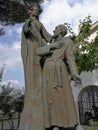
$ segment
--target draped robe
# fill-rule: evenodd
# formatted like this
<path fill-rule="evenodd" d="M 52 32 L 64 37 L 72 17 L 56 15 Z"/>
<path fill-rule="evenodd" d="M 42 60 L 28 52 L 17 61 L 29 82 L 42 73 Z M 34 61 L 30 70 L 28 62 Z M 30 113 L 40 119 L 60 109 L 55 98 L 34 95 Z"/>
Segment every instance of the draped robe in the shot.
<path fill-rule="evenodd" d="M 71 39 L 67 38 L 64 38 L 52 44 L 58 45 L 57 44 L 64 44 L 64 46 L 62 45 L 61 48 L 55 49 L 51 55 L 50 56 L 48 55 L 43 68 L 42 77 L 42 86 L 41 90 L 42 94 L 42 106 L 44 123 L 44 127 L 47 128 L 54 126 L 62 127 L 66 128 L 70 127 L 74 127 L 78 122 L 76 108 L 73 95 L 69 77 L 69 74 L 65 63 L 63 62 L 66 61 L 69 66 L 70 72 L 71 72 L 71 76 L 76 75 L 78 75 L 77 69 L 73 53 L 73 43 Z M 41 55 L 43 55 L 43 51 L 41 49 Z M 48 49 L 47 49 L 48 51 L 50 50 Z M 49 47 L 50 48 L 51 44 Z M 45 51 L 45 48 L 44 49 Z"/>
<path fill-rule="evenodd" d="M 21 52 L 23 63 L 24 68 L 25 86 L 25 97 L 24 106 L 21 118 L 19 130 L 43 130 L 43 124 L 42 111 L 41 94 L 41 73 L 40 58 L 36 53 L 37 48 L 44 45 L 43 44 L 46 42 L 44 41 L 49 42 L 51 38 L 51 36 L 46 30 L 41 22 L 36 19 L 34 22 L 33 20 L 30 24 L 29 18 L 25 23 L 22 30 L 22 37 L 21 48 Z"/>

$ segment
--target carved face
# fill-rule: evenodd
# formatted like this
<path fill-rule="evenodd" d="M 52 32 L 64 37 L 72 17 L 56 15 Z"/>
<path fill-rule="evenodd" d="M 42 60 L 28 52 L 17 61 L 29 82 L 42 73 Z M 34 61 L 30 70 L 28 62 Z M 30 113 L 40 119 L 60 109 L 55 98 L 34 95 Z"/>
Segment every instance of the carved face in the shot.
<path fill-rule="evenodd" d="M 39 11 L 38 7 L 33 7 L 31 13 L 32 16 L 38 16 L 39 15 Z"/>
<path fill-rule="evenodd" d="M 56 29 L 52 32 L 54 32 L 54 35 L 53 35 L 55 38 L 59 36 L 61 33 L 62 32 L 60 27 L 58 26 L 54 28 Z"/>

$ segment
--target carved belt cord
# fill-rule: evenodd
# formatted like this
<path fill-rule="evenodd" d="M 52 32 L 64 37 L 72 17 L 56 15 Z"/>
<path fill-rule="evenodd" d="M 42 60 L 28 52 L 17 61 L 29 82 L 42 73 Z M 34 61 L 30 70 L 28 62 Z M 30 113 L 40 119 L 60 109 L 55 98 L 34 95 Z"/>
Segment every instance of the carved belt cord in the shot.
<path fill-rule="evenodd" d="M 47 61 L 47 62 L 52 61 L 55 63 L 54 65 L 54 69 L 53 72 L 54 72 L 53 76 L 54 74 L 53 79 L 54 83 L 53 88 L 57 89 L 58 92 L 60 92 L 60 88 L 64 87 L 63 86 L 63 82 L 62 71 L 62 65 L 61 65 L 63 61 L 63 60 L 58 58 L 58 59 L 49 58 Z"/>

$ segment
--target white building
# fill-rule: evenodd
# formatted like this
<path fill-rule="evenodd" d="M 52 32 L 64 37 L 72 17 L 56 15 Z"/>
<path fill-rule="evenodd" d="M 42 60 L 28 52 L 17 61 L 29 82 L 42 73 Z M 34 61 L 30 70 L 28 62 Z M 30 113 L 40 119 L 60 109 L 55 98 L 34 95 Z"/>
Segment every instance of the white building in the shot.
<path fill-rule="evenodd" d="M 96 121 L 98 121 L 98 70 L 94 70 L 93 72 L 85 72 L 85 73 L 83 72 L 80 76 L 82 80 L 82 88 L 78 89 L 73 86 L 73 90 L 75 101 L 77 105 L 75 106 L 77 106 L 77 110 L 80 123 L 80 124 L 84 125 L 88 125 L 88 120 L 92 118 Z M 91 32 L 89 39 L 89 41 L 90 41 L 95 38 L 98 32 L 98 21 L 96 22 L 92 25 Z"/>

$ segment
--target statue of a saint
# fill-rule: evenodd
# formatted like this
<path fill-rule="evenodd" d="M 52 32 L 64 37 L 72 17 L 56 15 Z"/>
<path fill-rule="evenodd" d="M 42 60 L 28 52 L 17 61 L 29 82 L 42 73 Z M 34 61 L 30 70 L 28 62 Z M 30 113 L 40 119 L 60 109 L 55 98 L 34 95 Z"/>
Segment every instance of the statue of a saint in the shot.
<path fill-rule="evenodd" d="M 22 38 L 21 51 L 24 68 L 25 82 L 25 96 L 24 107 L 21 119 L 19 130 L 43 130 L 42 112 L 41 97 L 41 77 L 41 73 L 40 58 L 37 54 L 37 48 L 44 45 L 46 42 L 50 42 L 51 38 L 51 36 L 46 30 L 42 23 L 40 22 L 38 18 L 39 14 L 39 5 L 35 4 L 33 5 L 32 5 L 30 17 L 25 23 L 23 26 L 22 34 Z"/>
<path fill-rule="evenodd" d="M 42 78 L 42 86 L 41 90 L 42 94 L 42 105 L 44 124 L 44 128 L 48 128 L 57 130 L 60 129 L 69 128 L 73 130 L 74 130 L 78 123 L 77 114 L 74 99 L 72 92 L 71 83 L 70 85 L 70 80 L 71 78 L 72 79 L 77 83 L 81 83 L 81 81 L 78 75 L 77 67 L 76 66 L 75 59 L 73 53 L 73 44 L 72 40 L 68 37 L 64 37 L 67 33 L 67 28 L 63 25 L 59 25 L 55 28 L 54 33 L 54 42 L 51 44 L 37 49 L 37 53 L 42 57 L 46 56 L 46 60 L 43 67 Z M 70 70 L 70 78 L 69 80 L 69 74 L 66 65 L 67 64 Z"/>

